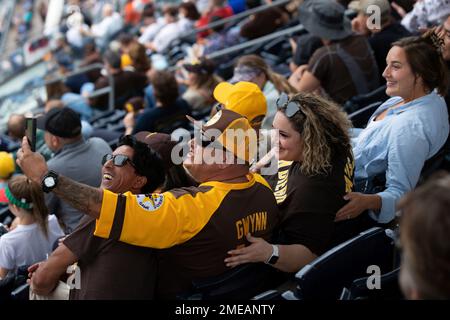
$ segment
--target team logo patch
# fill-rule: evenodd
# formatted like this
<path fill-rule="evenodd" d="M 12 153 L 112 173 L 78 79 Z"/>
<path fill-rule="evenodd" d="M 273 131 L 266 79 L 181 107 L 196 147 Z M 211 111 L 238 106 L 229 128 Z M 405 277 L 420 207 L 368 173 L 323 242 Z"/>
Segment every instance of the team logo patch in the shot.
<path fill-rule="evenodd" d="M 161 194 L 150 194 L 148 195 L 136 195 L 137 201 L 140 206 L 144 209 L 148 211 L 154 211 L 161 207 L 163 203 L 165 197 Z"/>

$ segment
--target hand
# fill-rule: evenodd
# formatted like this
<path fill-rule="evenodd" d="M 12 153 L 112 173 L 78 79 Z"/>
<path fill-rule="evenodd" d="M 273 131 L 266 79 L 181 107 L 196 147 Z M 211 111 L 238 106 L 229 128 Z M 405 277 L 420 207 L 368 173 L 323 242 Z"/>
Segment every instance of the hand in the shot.
<path fill-rule="evenodd" d="M 31 281 L 34 274 L 40 266 L 41 262 L 37 263 L 36 263 L 32 265 L 28 268 L 28 278 L 27 283 L 31 285 Z"/>
<path fill-rule="evenodd" d="M 20 167 L 25 175 L 30 179 L 40 185 L 42 178 L 48 171 L 48 167 L 43 156 L 40 153 L 32 152 L 28 143 L 27 137 L 24 137 L 22 141 L 22 147 L 18 150 L 17 154 L 17 158 L 16 162 Z"/>
<path fill-rule="evenodd" d="M 224 261 L 227 267 L 233 267 L 237 266 L 241 264 L 253 262 L 265 262 L 269 259 L 272 254 L 273 246 L 261 238 L 254 237 L 249 233 L 246 237 L 251 244 L 252 245 L 239 249 L 232 250 L 227 253 L 232 256 L 227 258 Z"/>
<path fill-rule="evenodd" d="M 349 202 L 345 205 L 338 211 L 336 215 L 335 222 L 356 218 L 358 216 L 363 212 L 368 209 L 372 209 L 370 204 L 372 195 L 367 195 L 362 193 L 356 192 L 351 192 L 344 196 L 344 200 L 349 200 Z"/>

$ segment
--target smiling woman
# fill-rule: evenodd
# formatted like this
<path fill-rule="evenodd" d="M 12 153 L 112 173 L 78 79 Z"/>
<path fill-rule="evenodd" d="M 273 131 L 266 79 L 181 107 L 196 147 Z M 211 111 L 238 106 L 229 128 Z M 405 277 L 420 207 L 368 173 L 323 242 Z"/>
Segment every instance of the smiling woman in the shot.
<path fill-rule="evenodd" d="M 281 213 L 281 221 L 278 233 L 271 244 L 262 239 L 247 235 L 247 240 L 252 244 L 245 248 L 229 251 L 230 256 L 224 260 L 229 267 L 249 262 L 265 262 L 285 272 L 295 272 L 321 254 L 329 248 L 334 228 L 335 213 L 346 203 L 343 196 L 352 190 L 353 169 L 354 165 L 348 133 L 350 123 L 345 113 L 336 104 L 314 95 L 301 93 L 290 98 L 283 93 L 277 101 L 277 110 L 273 123 L 273 128 L 279 131 L 279 158 L 278 171 L 275 175 L 264 176 L 271 186 Z"/>
<path fill-rule="evenodd" d="M 387 56 L 387 66 L 382 76 L 387 80 L 386 93 L 392 97 L 380 106 L 371 117 L 366 128 L 358 135 L 353 149 L 356 163 L 355 174 L 355 186 L 358 192 L 347 195 L 350 202 L 337 213 L 338 219 L 349 215 L 354 218 L 363 219 L 369 214 L 371 224 L 378 223 L 386 224 L 394 220 L 396 202 L 406 192 L 414 188 L 418 180 L 425 161 L 438 152 L 448 138 L 449 128 L 447 107 L 442 97 L 447 92 L 448 72 L 441 55 L 442 43 L 432 31 L 423 36 L 406 38 L 394 43 Z M 373 192 L 373 181 L 381 176 L 386 182 L 384 191 L 374 194 L 366 194 Z"/>

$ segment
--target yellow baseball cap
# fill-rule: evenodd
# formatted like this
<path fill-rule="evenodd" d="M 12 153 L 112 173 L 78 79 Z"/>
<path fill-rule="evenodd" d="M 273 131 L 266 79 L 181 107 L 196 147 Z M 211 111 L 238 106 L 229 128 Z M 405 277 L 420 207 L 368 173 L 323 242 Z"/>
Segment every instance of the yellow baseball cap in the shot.
<path fill-rule="evenodd" d="M 231 84 L 227 82 L 222 82 L 217 85 L 213 93 L 215 99 L 223 105 L 225 109 L 231 110 L 247 118 L 252 125 L 258 117 L 261 119 L 266 115 L 267 109 L 267 104 L 265 96 L 256 84 L 249 82 L 242 81 L 235 84 Z"/>
<path fill-rule="evenodd" d="M 3 151 L 1 152 L 0 153 L 0 178 L 5 179 L 9 178 L 14 172 L 15 171 L 15 167 L 14 160 L 11 154 Z"/>

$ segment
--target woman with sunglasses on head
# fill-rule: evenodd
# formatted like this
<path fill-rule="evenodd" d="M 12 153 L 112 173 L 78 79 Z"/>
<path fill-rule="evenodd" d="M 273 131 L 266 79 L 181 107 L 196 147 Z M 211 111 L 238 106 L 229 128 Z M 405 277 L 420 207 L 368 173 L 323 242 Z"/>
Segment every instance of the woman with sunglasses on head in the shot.
<path fill-rule="evenodd" d="M 416 186 L 425 162 L 437 153 L 447 140 L 449 133 L 448 111 L 443 96 L 445 95 L 448 81 L 448 72 L 440 53 L 442 46 L 434 32 L 429 32 L 421 37 L 413 37 L 405 38 L 394 43 L 387 56 L 387 66 L 382 76 L 387 80 L 386 94 L 391 97 L 376 110 L 369 120 L 366 128 L 360 132 L 354 143 L 355 167 L 355 190 L 360 192 L 349 193 L 345 198 L 350 201 L 337 213 L 336 220 L 341 222 L 342 236 L 349 237 L 376 224 L 387 224 L 394 221 L 396 203 L 402 195 Z M 381 188 L 385 191 L 377 192 Z"/>
<path fill-rule="evenodd" d="M 45 260 L 48 254 L 52 252 L 53 243 L 64 234 L 58 223 L 57 218 L 53 215 L 48 215 L 48 211 L 44 199 L 44 195 L 39 185 L 31 181 L 24 175 L 17 175 L 12 178 L 4 189 L 0 190 L 0 203 L 7 203 L 11 212 L 18 218 L 18 226 L 0 238 L 0 279 L 4 278 L 10 270 L 15 272 L 18 267 L 32 264 L 38 261 Z"/>
<path fill-rule="evenodd" d="M 335 104 L 315 95 L 300 93 L 289 99 L 286 94 L 282 94 L 277 102 L 278 111 L 275 115 L 273 126 L 279 133 L 278 149 L 279 159 L 278 171 L 275 175 L 265 176 L 272 188 L 281 212 L 281 222 L 272 243 L 247 235 L 250 245 L 244 248 L 230 251 L 230 257 L 224 260 L 229 267 L 250 262 L 265 262 L 285 272 L 295 272 L 328 249 L 333 234 L 335 214 L 345 203 L 343 196 L 352 189 L 353 169 L 353 159 L 348 131 L 351 125 L 345 113 Z"/>

